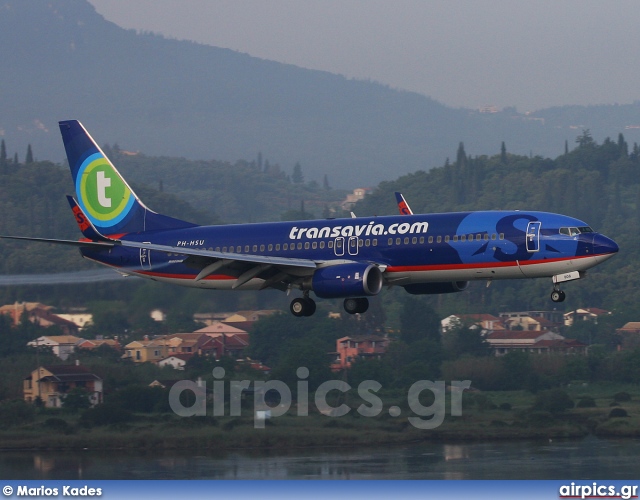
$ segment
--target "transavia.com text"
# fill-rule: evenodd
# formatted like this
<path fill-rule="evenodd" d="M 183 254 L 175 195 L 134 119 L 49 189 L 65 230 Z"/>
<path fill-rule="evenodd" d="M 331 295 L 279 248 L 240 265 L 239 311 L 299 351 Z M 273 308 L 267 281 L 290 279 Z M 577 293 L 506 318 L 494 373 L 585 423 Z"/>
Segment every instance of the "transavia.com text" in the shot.
<path fill-rule="evenodd" d="M 225 416 L 225 398 L 229 401 L 229 416 L 241 416 L 241 402 L 243 394 L 253 393 L 254 428 L 265 428 L 265 419 L 282 416 L 290 410 L 292 402 L 292 390 L 284 382 L 276 380 L 252 382 L 248 380 L 224 382 L 225 370 L 221 367 L 215 367 L 212 372 L 214 379 L 213 383 L 212 414 L 215 417 Z M 410 416 L 407 420 L 415 427 L 421 429 L 435 429 L 443 423 L 446 412 L 446 385 L 444 381 L 419 380 L 409 388 L 407 395 L 408 406 L 415 416 Z M 176 415 L 187 417 L 207 415 L 207 381 L 192 381 L 184 380 L 172 385 L 169 396 L 169 405 Z M 332 391 L 346 392 L 353 389 L 346 381 L 330 380 L 321 384 L 312 396 L 316 407 L 323 414 L 332 417 L 342 417 L 352 410 L 348 405 L 331 406 L 327 401 L 327 394 Z M 367 380 L 360 383 L 357 388 L 358 395 L 364 402 L 356 410 L 362 417 L 375 417 L 383 411 L 383 401 L 375 394 L 383 387 L 378 381 Z M 308 416 L 310 396 L 308 386 L 309 370 L 305 367 L 299 367 L 296 372 L 298 379 L 296 386 L 296 416 Z M 455 416 L 462 416 L 462 395 L 464 390 L 470 388 L 471 381 L 451 381 L 450 415 Z M 267 393 L 277 393 L 279 402 L 276 406 L 269 406 L 265 400 Z M 420 396 L 428 391 L 433 396 L 433 403 L 427 407 L 420 402 Z M 180 397 L 186 390 L 191 394 L 192 406 L 183 406 Z M 402 412 L 398 406 L 392 406 L 387 410 L 392 417 L 399 417 Z"/>

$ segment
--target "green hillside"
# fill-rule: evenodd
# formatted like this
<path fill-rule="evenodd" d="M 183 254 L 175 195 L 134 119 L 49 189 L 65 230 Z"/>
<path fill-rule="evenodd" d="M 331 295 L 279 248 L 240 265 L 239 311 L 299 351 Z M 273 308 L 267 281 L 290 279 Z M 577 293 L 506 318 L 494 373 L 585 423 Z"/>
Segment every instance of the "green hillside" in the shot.
<path fill-rule="evenodd" d="M 620 246 L 619 255 L 589 272 L 587 279 L 566 285 L 567 301 L 561 305 L 551 303 L 548 296 L 552 288 L 551 279 L 497 282 L 486 288 L 484 282 L 473 285 L 468 293 L 434 299 L 447 309 L 458 312 L 495 312 L 502 310 L 548 309 L 558 307 L 570 310 L 576 306 L 598 306 L 606 308 L 633 309 L 640 298 L 639 281 L 639 255 L 635 250 L 640 243 L 640 151 L 637 144 L 630 148 L 621 134 L 616 142 L 606 138 L 601 145 L 595 142 L 586 130 L 576 140 L 575 147 L 555 159 L 509 155 L 507 148 L 493 156 L 468 156 L 461 143 L 454 161 L 448 161 L 444 166 L 403 176 L 394 181 L 381 183 L 376 190 L 356 206 L 358 215 L 367 215 L 393 213 L 396 209 L 393 191 L 401 191 L 415 213 L 495 209 L 543 210 L 577 217 L 587 222 L 596 230 L 614 238 Z"/>

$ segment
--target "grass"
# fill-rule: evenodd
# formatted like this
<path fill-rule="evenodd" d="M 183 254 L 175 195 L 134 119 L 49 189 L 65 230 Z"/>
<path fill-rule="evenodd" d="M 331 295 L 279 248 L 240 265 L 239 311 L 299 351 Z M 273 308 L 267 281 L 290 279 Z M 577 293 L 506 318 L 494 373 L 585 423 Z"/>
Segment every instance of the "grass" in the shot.
<path fill-rule="evenodd" d="M 592 434 L 602 437 L 640 437 L 640 387 L 605 384 L 590 386 L 576 384 L 566 388 L 573 400 L 588 396 L 596 400 L 595 408 L 577 408 L 558 414 L 531 410 L 536 396 L 524 391 L 494 392 L 469 392 L 464 395 L 462 416 L 450 416 L 450 397 L 446 401 L 446 415 L 443 424 L 432 430 L 417 429 L 409 420 L 410 411 L 404 395 L 398 391 L 380 392 L 385 406 L 377 417 L 362 417 L 356 410 L 363 402 L 355 394 L 349 396 L 348 401 L 351 411 L 343 417 L 328 417 L 310 408 L 310 416 L 297 416 L 295 408 L 282 416 L 268 420 L 264 429 L 255 429 L 252 413 L 246 409 L 241 417 L 214 417 L 181 418 L 171 414 L 136 415 L 132 422 L 86 429 L 78 425 L 78 416 L 49 410 L 37 416 L 36 421 L 26 424 L 16 424 L 0 431 L 0 449 L 9 450 L 42 449 L 55 450 L 137 450 L 220 449 L 287 449 L 317 447 L 345 447 L 409 443 L 425 441 L 513 440 L 524 439 L 575 438 Z M 624 408 L 630 416 L 623 418 L 609 418 L 614 395 L 622 390 L 631 394 L 631 401 L 618 404 L 617 408 Z M 401 415 L 393 418 L 388 411 L 392 405 L 401 409 Z M 336 407 L 340 402 L 330 402 Z"/>

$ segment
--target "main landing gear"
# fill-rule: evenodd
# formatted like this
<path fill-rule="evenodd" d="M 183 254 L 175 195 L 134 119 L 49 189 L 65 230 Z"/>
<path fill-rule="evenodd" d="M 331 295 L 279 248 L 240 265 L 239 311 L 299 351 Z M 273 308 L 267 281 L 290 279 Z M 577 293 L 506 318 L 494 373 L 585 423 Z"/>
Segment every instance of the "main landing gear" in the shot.
<path fill-rule="evenodd" d="M 290 310 L 293 315 L 297 317 L 304 317 L 313 315 L 316 310 L 316 304 L 314 300 L 309 297 L 307 292 L 302 297 L 293 299 L 290 304 Z M 350 314 L 364 313 L 368 310 L 369 302 L 367 298 L 348 298 L 344 300 L 343 306 L 346 312 Z"/>
<path fill-rule="evenodd" d="M 316 310 L 316 302 L 309 297 L 307 292 L 303 297 L 294 299 L 292 301 L 290 304 L 290 309 L 292 314 L 297 317 L 301 317 L 310 316 L 314 314 Z"/>
<path fill-rule="evenodd" d="M 369 306 L 369 302 L 367 298 L 348 298 L 344 300 L 343 306 L 346 312 L 350 314 L 363 313 L 367 311 Z"/>

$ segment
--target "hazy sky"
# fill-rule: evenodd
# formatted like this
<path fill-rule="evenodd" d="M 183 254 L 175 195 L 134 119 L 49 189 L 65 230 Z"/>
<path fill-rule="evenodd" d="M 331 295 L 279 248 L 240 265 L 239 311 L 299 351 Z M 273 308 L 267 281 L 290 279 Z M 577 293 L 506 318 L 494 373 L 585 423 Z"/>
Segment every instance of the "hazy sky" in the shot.
<path fill-rule="evenodd" d="M 417 91 L 452 107 L 516 106 L 521 113 L 555 105 L 629 103 L 640 100 L 640 9 L 637 0 L 465 0 L 89 0 L 103 16 L 121 26 L 232 49 L 258 57 L 336 73 L 360 79 L 370 79 L 401 89 Z"/>

